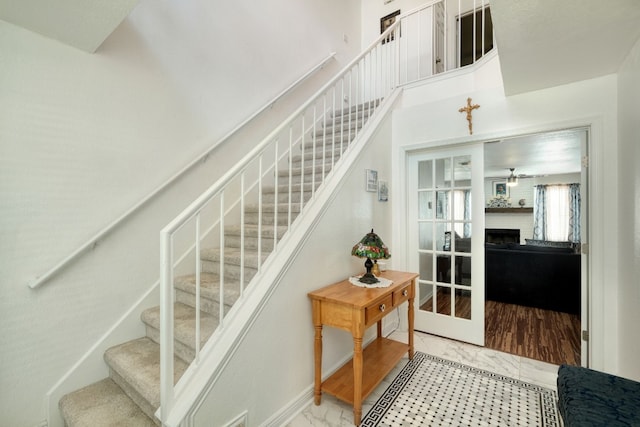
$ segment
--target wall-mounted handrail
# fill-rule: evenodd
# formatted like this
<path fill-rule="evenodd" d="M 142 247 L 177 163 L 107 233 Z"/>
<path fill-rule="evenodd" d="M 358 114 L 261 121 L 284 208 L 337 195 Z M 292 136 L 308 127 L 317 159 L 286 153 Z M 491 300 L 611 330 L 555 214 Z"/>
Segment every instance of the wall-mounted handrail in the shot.
<path fill-rule="evenodd" d="M 287 87 L 230 131 L 204 152 L 172 176 L 137 203 L 93 236 L 86 242 L 46 272 L 29 282 L 28 286 L 33 289 L 37 288 L 50 279 L 88 250 L 93 249 L 98 246 L 100 240 L 106 236 L 122 223 L 126 219 L 162 192 L 198 164 L 208 157 L 212 152 L 215 149 L 245 126 L 263 112 L 274 105 L 284 96 L 325 66 L 329 61 L 335 57 L 336 53 L 332 52 L 326 57 Z"/>

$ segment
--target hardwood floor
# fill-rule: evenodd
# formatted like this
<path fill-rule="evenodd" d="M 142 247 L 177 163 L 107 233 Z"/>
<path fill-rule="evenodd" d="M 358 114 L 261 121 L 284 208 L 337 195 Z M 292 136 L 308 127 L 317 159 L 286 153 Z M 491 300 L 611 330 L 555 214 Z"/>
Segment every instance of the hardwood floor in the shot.
<path fill-rule="evenodd" d="M 485 301 L 485 347 L 509 353 L 558 365 L 563 364 L 580 365 L 580 316 L 518 305 L 501 303 L 493 301 Z M 437 294 L 437 302 L 436 313 L 451 315 L 451 303 L 448 289 L 440 288 Z M 470 314 L 470 297 L 457 293 L 455 309 L 456 317 L 469 318 Z M 432 312 L 432 300 L 430 298 L 420 309 Z"/>
<path fill-rule="evenodd" d="M 563 364 L 580 365 L 580 317 L 576 315 L 541 309 L 491 301 L 485 301 L 485 346 L 497 350 L 558 365 Z"/>

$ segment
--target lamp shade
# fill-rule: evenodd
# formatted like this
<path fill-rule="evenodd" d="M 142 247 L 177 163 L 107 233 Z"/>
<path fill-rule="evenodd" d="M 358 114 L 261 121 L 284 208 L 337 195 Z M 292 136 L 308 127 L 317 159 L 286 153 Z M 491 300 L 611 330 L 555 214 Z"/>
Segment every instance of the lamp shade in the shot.
<path fill-rule="evenodd" d="M 387 247 L 378 235 L 374 233 L 373 228 L 371 232 L 366 234 L 361 241 L 356 244 L 352 249 L 352 255 L 363 258 L 378 259 L 387 259 L 391 256 Z"/>
<path fill-rule="evenodd" d="M 379 282 L 379 281 L 371 272 L 373 265 L 372 259 L 387 259 L 391 256 L 387 247 L 382 241 L 381 238 L 372 230 L 365 237 L 352 248 L 352 255 L 362 258 L 367 258 L 365 263 L 366 273 L 358 280 L 361 282 L 367 284 L 373 284 Z"/>

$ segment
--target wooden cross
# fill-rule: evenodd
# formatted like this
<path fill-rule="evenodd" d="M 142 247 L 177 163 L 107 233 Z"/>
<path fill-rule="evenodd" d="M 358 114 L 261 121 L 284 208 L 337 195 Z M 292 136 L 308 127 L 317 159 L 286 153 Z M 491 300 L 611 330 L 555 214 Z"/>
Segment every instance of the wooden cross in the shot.
<path fill-rule="evenodd" d="M 466 118 L 468 122 L 468 126 L 470 134 L 471 135 L 473 134 L 472 127 L 472 111 L 481 107 L 477 104 L 473 105 L 471 104 L 472 100 L 471 98 L 467 98 L 467 106 L 459 109 L 459 112 L 466 112 Z"/>

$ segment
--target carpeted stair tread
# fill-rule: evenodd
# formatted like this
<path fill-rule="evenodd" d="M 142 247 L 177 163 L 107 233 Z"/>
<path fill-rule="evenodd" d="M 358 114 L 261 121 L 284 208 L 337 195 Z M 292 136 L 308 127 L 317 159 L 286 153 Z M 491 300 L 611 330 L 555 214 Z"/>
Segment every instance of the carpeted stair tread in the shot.
<path fill-rule="evenodd" d="M 359 129 L 350 128 L 352 129 L 346 129 L 342 131 L 338 131 L 333 133 L 323 134 L 316 134 L 314 142 L 314 137 L 308 137 L 304 142 L 302 149 L 304 152 L 315 149 L 318 150 L 324 144 L 326 148 L 334 144 L 339 147 L 342 143 L 342 147 L 349 144 L 355 137 L 359 131 Z"/>
<path fill-rule="evenodd" d="M 240 266 L 241 252 L 238 248 L 224 248 L 224 263 L 231 265 Z M 201 250 L 201 258 L 203 261 L 216 262 L 220 261 L 221 252 L 219 248 L 206 248 Z M 244 265 L 245 268 L 251 268 L 256 269 L 258 266 L 258 255 L 257 251 L 253 251 L 245 250 Z M 268 257 L 269 253 L 262 252 L 262 262 Z"/>
<path fill-rule="evenodd" d="M 335 145 L 334 143 L 317 146 L 315 150 L 309 149 L 302 153 L 294 155 L 291 160 L 291 165 L 299 165 L 303 159 L 305 164 L 313 160 L 319 161 L 323 159 L 327 162 L 331 162 L 332 156 L 335 163 L 346 150 L 347 146 L 346 142 L 340 145 L 339 141 Z"/>
<path fill-rule="evenodd" d="M 106 351 L 104 357 L 110 368 L 149 404 L 153 408 L 158 408 L 160 404 L 160 346 L 149 338 L 144 337 L 115 346 Z M 187 368 L 188 364 L 174 356 L 174 385 Z"/>
<path fill-rule="evenodd" d="M 194 308 L 182 303 L 174 303 L 174 338 L 181 343 L 195 351 L 195 341 L 196 311 Z M 205 343 L 215 330 L 219 323 L 218 317 L 201 311 L 200 316 L 200 326 L 201 336 L 200 343 L 201 347 Z M 160 306 L 145 310 L 141 315 L 141 319 L 145 324 L 150 326 L 159 331 L 160 327 Z"/>
<path fill-rule="evenodd" d="M 369 114 L 369 111 L 373 112 L 373 109 L 379 105 L 383 98 L 379 99 L 364 102 L 360 104 L 352 105 L 349 109 L 349 107 L 333 111 L 332 116 L 344 116 L 349 114 L 353 114 L 359 112 L 365 111 Z"/>
<path fill-rule="evenodd" d="M 312 166 L 310 162 L 305 162 L 304 169 L 303 171 L 300 167 L 295 166 L 291 169 L 292 173 L 291 178 L 293 179 L 298 176 L 299 176 L 301 172 L 304 172 L 305 177 L 307 177 L 314 173 L 318 176 L 321 176 L 322 172 L 327 173 L 330 171 L 333 165 L 331 164 L 330 160 L 324 164 L 320 163 L 317 160 L 315 166 Z M 289 170 L 285 170 L 278 173 L 278 179 L 279 181 L 283 179 L 287 180 L 289 177 Z M 305 178 L 305 182 L 306 180 L 309 178 Z"/>
<path fill-rule="evenodd" d="M 136 405 L 112 379 L 107 378 L 66 395 L 59 402 L 59 407 L 67 427 L 108 427 L 112 426 L 127 427 L 156 427 L 156 423 L 144 414 L 140 407 Z"/>
<path fill-rule="evenodd" d="M 288 231 L 288 224 L 296 218 L 349 146 L 379 102 L 372 102 L 333 112 L 322 121 L 322 125 L 306 128 L 286 162 L 270 183 L 254 191 L 252 201 L 256 201 L 257 191 L 261 191 L 260 205 L 249 203 L 244 207 L 244 229 L 237 225 L 225 226 L 223 308 L 220 304 L 220 279 L 222 250 L 215 248 L 200 249 L 202 271 L 200 275 L 200 346 L 204 345 L 218 326 L 221 308 L 224 314 L 236 303 L 241 293 L 241 276 L 246 287 L 273 250 L 275 240 L 280 241 Z M 158 344 L 160 333 L 160 307 L 153 307 L 140 314 L 149 336 L 126 342 L 108 349 L 104 354 L 104 359 L 110 369 L 110 377 L 64 396 L 58 403 L 67 427 L 103 426 L 146 427 L 160 424 L 154 414 L 160 404 L 160 348 Z M 196 274 L 187 274 L 174 277 L 175 302 L 174 307 L 174 384 L 184 374 L 195 354 Z M 244 247 L 244 265 L 240 268 L 241 246 Z"/>
<path fill-rule="evenodd" d="M 219 302 L 219 288 L 220 280 L 219 275 L 212 273 L 200 273 L 200 280 L 201 286 L 200 293 L 201 297 L 214 301 Z M 227 307 L 233 305 L 240 295 L 240 285 L 239 281 L 231 279 L 225 279 L 224 284 L 224 303 Z M 174 279 L 174 285 L 176 289 L 195 295 L 196 283 L 196 274 L 179 276 Z"/>
<path fill-rule="evenodd" d="M 272 213 L 276 211 L 276 205 L 278 213 L 286 213 L 289 211 L 289 207 L 291 207 L 291 211 L 298 213 L 300 212 L 300 203 L 278 203 L 277 205 L 272 203 L 262 203 L 262 213 Z M 260 208 L 259 204 L 248 204 L 245 208 L 245 212 L 250 213 L 255 213 L 259 212 Z"/>
<path fill-rule="evenodd" d="M 259 234 L 259 226 L 251 224 L 246 224 L 244 227 L 244 231 L 245 237 L 251 237 L 256 238 L 260 234 L 264 238 L 273 239 L 274 235 L 274 226 L 268 227 L 262 226 Z M 238 226 L 225 226 L 225 235 L 241 236 L 241 226 L 237 225 Z M 284 226 L 278 226 L 276 228 L 277 230 L 278 238 L 281 238 L 288 231 L 288 227 Z"/>

